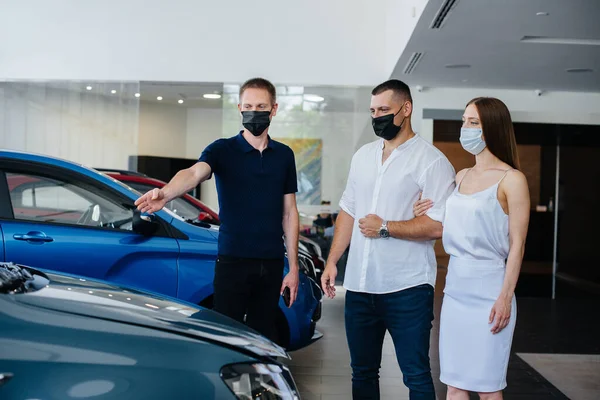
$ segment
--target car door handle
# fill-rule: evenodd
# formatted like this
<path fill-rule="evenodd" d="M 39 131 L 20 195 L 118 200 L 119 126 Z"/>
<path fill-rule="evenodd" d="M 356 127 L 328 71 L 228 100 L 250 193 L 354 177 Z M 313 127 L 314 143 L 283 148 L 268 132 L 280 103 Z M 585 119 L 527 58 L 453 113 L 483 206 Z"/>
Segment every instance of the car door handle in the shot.
<path fill-rule="evenodd" d="M 0 386 L 1 386 L 8 382 L 13 376 L 13 374 L 9 373 L 0 373 Z"/>
<path fill-rule="evenodd" d="M 52 238 L 47 236 L 45 233 L 37 231 L 32 231 L 25 234 L 14 234 L 13 237 L 16 241 L 17 240 L 32 242 L 43 242 L 41 243 L 51 242 L 55 239 Z"/>

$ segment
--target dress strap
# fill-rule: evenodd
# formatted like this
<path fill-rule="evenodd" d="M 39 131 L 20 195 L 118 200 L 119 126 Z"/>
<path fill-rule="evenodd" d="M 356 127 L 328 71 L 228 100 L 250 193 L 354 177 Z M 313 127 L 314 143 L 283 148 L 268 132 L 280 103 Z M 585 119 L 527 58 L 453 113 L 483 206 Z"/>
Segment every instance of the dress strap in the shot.
<path fill-rule="evenodd" d="M 514 170 L 515 169 L 510 169 L 506 171 L 502 177 L 498 182 L 497 184 L 499 185 L 504 179 L 508 174 L 510 172 Z"/>
<path fill-rule="evenodd" d="M 457 190 L 459 190 L 463 180 L 464 180 L 467 175 L 471 170 L 473 168 L 469 168 L 465 173 L 461 179 L 456 187 Z"/>

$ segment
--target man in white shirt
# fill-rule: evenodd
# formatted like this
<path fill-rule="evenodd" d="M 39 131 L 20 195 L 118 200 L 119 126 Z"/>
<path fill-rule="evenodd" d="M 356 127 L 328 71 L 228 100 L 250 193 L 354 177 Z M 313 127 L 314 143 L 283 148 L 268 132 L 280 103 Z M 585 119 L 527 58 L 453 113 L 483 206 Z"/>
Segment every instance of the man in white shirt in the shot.
<path fill-rule="evenodd" d="M 350 248 L 344 282 L 346 293 L 345 316 L 347 338 L 350 350 L 354 399 L 379 399 L 379 374 L 384 336 L 389 331 L 394 343 L 398 362 L 402 371 L 405 385 L 410 389 L 410 399 L 435 399 L 429 360 L 429 343 L 433 317 L 433 298 L 437 267 L 433 246 L 435 240 L 441 237 L 446 200 L 455 187 L 455 171 L 445 156 L 431 144 L 413 132 L 411 125 L 412 101 L 409 86 L 398 80 L 389 80 L 373 89 L 370 109 L 375 133 L 381 139 L 361 147 L 353 157 L 346 188 L 340 203 L 341 211 L 337 218 L 334 238 L 322 281 L 326 295 L 332 299 L 335 295 L 336 263 L 350 244 Z M 423 198 L 433 199 L 433 206 L 425 216 L 413 218 L 413 205 L 422 193 Z"/>

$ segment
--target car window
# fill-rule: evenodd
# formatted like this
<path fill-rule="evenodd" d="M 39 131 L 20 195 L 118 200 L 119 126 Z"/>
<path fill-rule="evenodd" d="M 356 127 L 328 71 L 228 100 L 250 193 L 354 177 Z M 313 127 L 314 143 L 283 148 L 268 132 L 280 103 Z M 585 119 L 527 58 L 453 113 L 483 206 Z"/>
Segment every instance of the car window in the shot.
<path fill-rule="evenodd" d="M 7 178 L 12 206 L 15 219 L 32 221 L 80 225 L 112 229 L 132 230 L 132 211 L 112 200 L 95 191 L 78 184 L 38 175 L 25 173 L 14 173 L 8 172 Z"/>
<path fill-rule="evenodd" d="M 74 193 L 64 186 L 56 185 L 47 186 L 39 185 L 31 185 L 31 187 L 23 190 L 21 197 L 21 204 L 26 207 L 32 207 L 48 209 L 77 210 L 85 210 L 92 204 L 87 200 Z"/>
<path fill-rule="evenodd" d="M 137 191 L 141 193 L 139 194 L 144 194 L 149 191 L 157 187 L 145 184 L 143 184 L 138 182 L 134 182 L 126 181 L 125 184 L 131 188 L 135 189 Z"/>
<path fill-rule="evenodd" d="M 166 204 L 166 208 L 167 208 L 181 217 L 186 220 L 190 219 L 194 220 L 198 219 L 199 215 L 203 210 L 189 203 L 182 198 L 176 198 Z M 126 182 L 127 185 L 141 193 L 145 193 L 155 188 L 155 186 L 148 185 L 137 182 Z"/>
<path fill-rule="evenodd" d="M 180 198 L 176 198 L 167 204 L 167 207 L 171 210 L 185 219 L 194 219 L 192 220 L 198 219 L 199 213 L 203 211 L 197 208 L 184 200 L 184 199 Z"/>

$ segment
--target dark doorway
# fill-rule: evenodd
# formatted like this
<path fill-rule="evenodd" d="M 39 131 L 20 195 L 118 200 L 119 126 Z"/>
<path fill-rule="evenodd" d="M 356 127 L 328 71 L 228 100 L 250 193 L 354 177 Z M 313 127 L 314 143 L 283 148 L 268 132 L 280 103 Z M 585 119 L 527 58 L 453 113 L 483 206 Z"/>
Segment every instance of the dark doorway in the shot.
<path fill-rule="evenodd" d="M 544 124 L 536 123 L 514 123 L 522 172 L 527 176 L 531 197 L 530 222 L 525 254 L 516 296 L 541 297 L 550 297 L 554 295 L 563 297 L 600 295 L 600 272 L 598 258 L 600 248 L 596 248 L 596 231 L 600 224 L 600 214 L 594 210 L 600 199 L 600 126 Z M 474 157 L 463 150 L 458 140 L 462 123 L 458 121 L 436 120 L 434 124 L 434 143 L 449 159 L 457 171 L 474 165 Z M 556 269 L 556 286 L 553 286 L 554 252 L 555 241 L 557 245 Z M 443 248 L 439 243 L 435 248 L 439 259 L 444 260 Z M 557 169 L 559 174 L 557 197 Z"/>
<path fill-rule="evenodd" d="M 172 179 L 177 172 L 183 169 L 189 168 L 198 161 L 195 159 L 187 159 L 166 157 L 150 156 L 141 156 L 130 156 L 129 163 L 130 169 L 143 173 L 153 178 L 168 182 Z M 199 199 L 201 194 L 200 189 L 200 185 L 199 185 L 189 194 Z"/>

